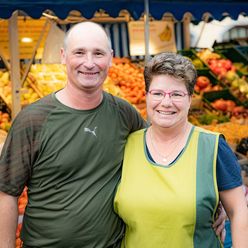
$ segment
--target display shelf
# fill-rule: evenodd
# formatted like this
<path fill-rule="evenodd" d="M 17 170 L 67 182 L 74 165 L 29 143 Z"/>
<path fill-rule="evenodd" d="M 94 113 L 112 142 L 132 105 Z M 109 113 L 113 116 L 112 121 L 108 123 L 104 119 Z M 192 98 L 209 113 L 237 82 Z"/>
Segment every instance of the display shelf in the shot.
<path fill-rule="evenodd" d="M 218 99 L 230 100 L 234 101 L 237 105 L 242 105 L 242 102 L 241 102 L 230 93 L 229 89 L 224 89 L 222 90 L 217 91 L 205 92 L 203 94 L 203 100 L 204 100 L 208 103 L 210 103 Z"/>

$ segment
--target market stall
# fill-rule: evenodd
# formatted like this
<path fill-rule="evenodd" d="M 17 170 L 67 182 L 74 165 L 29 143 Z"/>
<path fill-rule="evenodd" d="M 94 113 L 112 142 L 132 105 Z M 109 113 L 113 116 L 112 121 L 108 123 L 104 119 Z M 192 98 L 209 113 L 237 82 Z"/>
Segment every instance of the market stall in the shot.
<path fill-rule="evenodd" d="M 23 11 L 29 16 L 36 19 L 41 17 L 43 13 L 56 17 L 62 20 L 68 18 L 73 10 L 78 10 L 85 19 L 93 18 L 96 11 L 103 9 L 110 17 L 115 18 L 119 16 L 120 11 L 124 9 L 128 11 L 133 20 L 137 20 L 145 13 L 144 24 L 146 47 L 146 55 L 149 55 L 149 20 L 148 15 L 159 21 L 165 13 L 170 13 L 176 20 L 183 20 L 183 27 L 184 47 L 189 48 L 189 24 L 191 20 L 203 20 L 206 13 L 210 13 L 213 18 L 220 19 L 227 15 L 235 19 L 241 14 L 248 14 L 248 8 L 247 1 L 183 1 L 168 1 L 142 0 L 130 1 L 126 0 L 116 1 L 107 0 L 103 1 L 57 1 L 14 1 L 8 2 L 0 0 L 0 18 L 9 19 L 10 47 L 11 55 L 9 60 L 5 62 L 10 67 L 12 88 L 5 88 L 12 92 L 12 117 L 16 115 L 21 107 L 21 84 L 19 55 L 17 26 L 18 14 L 17 10 Z M 243 61 L 232 61 L 233 56 L 228 58 L 229 53 L 222 51 L 209 51 L 185 50 L 181 53 L 193 60 L 197 68 L 199 76 L 195 90 L 195 99 L 190 118 L 194 124 L 203 126 L 211 130 L 223 132 L 230 144 L 239 145 L 243 148 L 241 141 L 246 137 L 248 132 L 247 111 L 248 91 L 246 91 L 247 86 L 241 86 L 248 84 L 246 73 L 242 73 L 233 63 Z M 135 64 L 128 58 L 115 58 L 107 79 L 104 85 L 104 89 L 127 100 L 136 106 L 143 116 L 146 117 L 145 108 L 145 93 L 143 75 L 143 63 Z M 49 65 L 41 64 L 33 64 L 27 71 L 26 83 L 33 89 L 36 95 L 32 95 L 35 100 L 63 86 L 66 81 L 66 74 L 62 65 L 56 64 Z M 19 200 L 19 214 L 22 215 L 27 201 L 26 188 Z M 5 87 L 9 82 L 9 76 L 5 72 L 0 75 L 0 81 L 6 83 Z M 0 120 L 7 119 L 2 126 L 7 130 L 10 124 L 9 118 L 6 114 Z M 245 149 L 240 149 L 240 160 L 244 161 Z M 222 62 L 219 70 L 217 65 L 213 66 L 214 60 L 218 60 L 218 65 Z M 24 94 L 30 99 L 32 93 L 27 90 Z M 19 224 L 17 235 L 18 237 L 21 226 Z M 54 82 L 53 86 L 49 85 L 50 80 Z M 189 17 L 186 13 L 190 13 Z M 9 108 L 6 112 L 10 112 Z"/>

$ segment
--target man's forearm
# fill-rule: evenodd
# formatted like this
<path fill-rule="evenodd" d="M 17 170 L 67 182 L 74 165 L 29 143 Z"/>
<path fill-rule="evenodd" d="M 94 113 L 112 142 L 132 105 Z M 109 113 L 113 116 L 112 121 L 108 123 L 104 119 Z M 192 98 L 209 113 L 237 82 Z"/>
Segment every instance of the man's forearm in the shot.
<path fill-rule="evenodd" d="M 0 192 L 0 247 L 3 248 L 15 248 L 16 231 L 17 225 L 18 215 L 17 198 L 6 194 L 2 192 Z"/>

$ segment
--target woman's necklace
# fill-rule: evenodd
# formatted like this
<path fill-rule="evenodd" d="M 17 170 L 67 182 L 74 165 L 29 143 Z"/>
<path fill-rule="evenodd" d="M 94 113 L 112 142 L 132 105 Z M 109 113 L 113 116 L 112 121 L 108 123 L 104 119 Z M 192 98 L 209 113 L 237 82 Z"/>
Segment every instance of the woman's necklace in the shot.
<path fill-rule="evenodd" d="M 168 152 L 170 153 L 166 156 L 163 155 L 156 147 L 153 141 L 153 138 L 152 129 L 150 126 L 150 130 L 149 134 L 151 142 L 152 147 L 154 150 L 161 158 L 163 162 L 167 162 L 168 161 L 168 157 L 173 153 Z M 171 150 L 170 148 L 170 151 L 174 151 L 178 144 L 179 144 L 179 140 L 178 142 L 175 142 L 175 144 Z"/>

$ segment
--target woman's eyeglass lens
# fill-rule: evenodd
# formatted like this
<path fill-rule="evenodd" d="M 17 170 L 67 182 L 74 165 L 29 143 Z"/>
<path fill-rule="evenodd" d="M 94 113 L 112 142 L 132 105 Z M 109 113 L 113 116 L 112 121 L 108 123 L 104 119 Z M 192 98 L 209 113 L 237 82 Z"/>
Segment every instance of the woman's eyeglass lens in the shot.
<path fill-rule="evenodd" d="M 150 94 L 153 100 L 159 101 L 163 100 L 166 95 L 168 94 L 170 99 L 174 101 L 179 101 L 183 99 L 186 95 L 188 95 L 189 94 L 182 91 L 175 91 L 167 92 L 160 90 L 150 90 L 148 93 Z"/>

